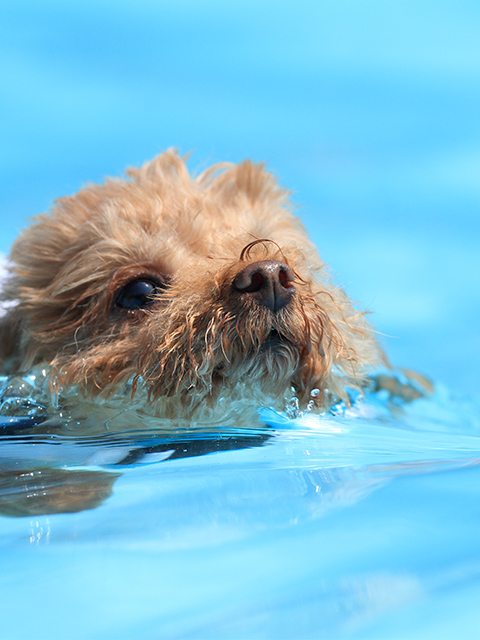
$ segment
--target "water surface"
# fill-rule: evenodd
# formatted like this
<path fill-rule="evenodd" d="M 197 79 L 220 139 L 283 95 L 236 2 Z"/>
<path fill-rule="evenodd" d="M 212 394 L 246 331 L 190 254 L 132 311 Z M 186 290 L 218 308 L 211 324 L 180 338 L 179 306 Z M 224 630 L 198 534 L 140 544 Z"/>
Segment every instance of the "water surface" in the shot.
<path fill-rule="evenodd" d="M 440 387 L 432 398 L 392 405 L 382 393 L 369 395 L 349 408 L 338 406 L 334 412 L 292 419 L 264 408 L 261 413 L 264 427 L 252 429 L 226 427 L 222 432 L 138 431 L 90 436 L 42 434 L 40 425 L 32 436 L 30 425 L 5 426 L 0 443 L 3 473 L 0 479 L 1 542 L 5 549 L 2 562 L 2 625 L 5 638 L 76 638 L 333 638 L 476 637 L 480 588 L 480 517 L 480 428 L 477 405 Z M 73 513 L 48 513 L 68 509 Z"/>

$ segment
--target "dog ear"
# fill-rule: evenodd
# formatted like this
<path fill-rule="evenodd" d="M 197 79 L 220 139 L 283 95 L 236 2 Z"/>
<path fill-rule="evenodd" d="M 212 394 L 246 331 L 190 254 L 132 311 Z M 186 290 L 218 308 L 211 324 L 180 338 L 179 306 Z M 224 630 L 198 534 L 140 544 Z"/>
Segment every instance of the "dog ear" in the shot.
<path fill-rule="evenodd" d="M 225 170 L 225 165 L 217 165 L 201 176 L 200 180 L 211 180 L 210 189 L 222 203 L 229 204 L 245 201 L 252 205 L 263 205 L 279 207 L 288 206 L 289 192 L 281 187 L 272 173 L 266 171 L 264 163 L 253 163 L 250 159 L 235 165 L 230 165 Z M 212 175 L 215 170 L 216 174 Z"/>
<path fill-rule="evenodd" d="M 127 176 L 140 184 L 149 184 L 162 191 L 162 185 L 167 185 L 171 188 L 172 183 L 179 183 L 190 191 L 199 187 L 210 193 L 222 204 L 230 204 L 245 200 L 251 204 L 259 203 L 269 205 L 283 206 L 287 204 L 290 193 L 280 186 L 272 173 L 266 170 L 264 163 L 254 163 L 250 160 L 246 160 L 236 165 L 229 163 L 218 163 L 207 169 L 196 178 L 192 178 L 186 165 L 189 155 L 181 157 L 175 149 L 170 149 L 144 164 L 139 168 L 129 168 L 126 172 Z"/>
<path fill-rule="evenodd" d="M 175 149 L 171 148 L 163 153 L 158 155 L 150 161 L 146 162 L 139 168 L 131 167 L 125 171 L 126 175 L 138 183 L 151 183 L 159 185 L 164 183 L 171 184 L 179 181 L 184 184 L 191 183 L 192 181 L 185 163 L 189 155 L 182 157 Z"/>

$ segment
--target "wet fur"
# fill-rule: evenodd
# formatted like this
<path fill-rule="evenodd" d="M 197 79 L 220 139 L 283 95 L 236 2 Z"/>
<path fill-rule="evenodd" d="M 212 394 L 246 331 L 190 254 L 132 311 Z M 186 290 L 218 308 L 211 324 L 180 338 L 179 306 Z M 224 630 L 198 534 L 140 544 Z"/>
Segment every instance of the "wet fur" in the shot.
<path fill-rule="evenodd" d="M 220 398 L 248 397 L 251 401 L 283 406 L 283 398 L 293 385 L 300 400 L 307 403 L 312 389 L 318 388 L 317 407 L 326 407 L 334 398 L 345 397 L 347 387 L 361 387 L 368 373 L 386 360 L 363 314 L 356 310 L 342 289 L 334 284 L 299 220 L 292 214 L 287 193 L 263 167 L 246 160 L 239 165 L 219 164 L 195 177 L 189 174 L 183 159 L 171 149 L 138 169 L 128 169 L 126 179 L 109 179 L 103 185 L 89 185 L 75 195 L 57 200 L 50 214 L 39 215 L 14 244 L 9 258 L 10 270 L 2 298 L 12 304 L 0 325 L 1 357 L 4 372 L 24 371 L 41 362 L 51 367 L 53 386 L 79 386 L 89 397 L 110 395 L 129 383 L 134 393 L 145 392 L 153 412 L 167 417 L 196 415 L 214 409 Z M 282 260 L 294 270 L 296 292 L 291 303 L 274 313 L 248 296 L 237 296 L 231 287 L 235 277 L 248 263 L 268 259 Z M 153 305 L 133 312 L 116 307 L 115 301 L 119 291 L 128 281 L 141 276 L 162 280 L 166 287 Z M 266 344 L 273 327 L 283 339 L 271 349 Z"/>

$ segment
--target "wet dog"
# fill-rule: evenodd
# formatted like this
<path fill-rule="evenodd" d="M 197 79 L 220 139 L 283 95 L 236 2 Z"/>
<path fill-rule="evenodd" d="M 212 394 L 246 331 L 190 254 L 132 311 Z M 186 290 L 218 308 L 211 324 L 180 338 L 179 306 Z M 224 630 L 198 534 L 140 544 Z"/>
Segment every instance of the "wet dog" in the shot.
<path fill-rule="evenodd" d="M 39 215 L 14 244 L 9 259 L 10 274 L 4 286 L 3 299 L 9 308 L 1 323 L 1 358 L 4 372 L 22 372 L 37 364 L 49 365 L 51 387 L 76 387 L 88 397 L 107 397 L 128 386 L 133 397 L 142 397 L 153 414 L 164 417 L 198 417 L 237 401 L 281 407 L 292 386 L 302 405 L 312 401 L 321 409 L 347 396 L 347 388 L 361 388 L 370 372 L 387 361 L 371 328 L 340 287 L 336 286 L 298 219 L 292 213 L 287 193 L 263 167 L 250 162 L 216 165 L 193 178 L 182 159 L 175 151 L 168 151 L 137 169 L 128 169 L 125 179 L 108 179 L 103 185 L 88 185 L 75 195 L 57 200 L 50 214 Z"/>

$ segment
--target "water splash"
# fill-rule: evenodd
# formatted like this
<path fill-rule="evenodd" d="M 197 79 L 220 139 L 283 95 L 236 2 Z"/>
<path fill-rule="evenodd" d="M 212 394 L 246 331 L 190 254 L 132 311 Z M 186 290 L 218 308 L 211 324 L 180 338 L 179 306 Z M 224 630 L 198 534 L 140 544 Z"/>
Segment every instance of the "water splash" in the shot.
<path fill-rule="evenodd" d="M 285 405 L 284 410 L 288 418 L 293 419 L 303 418 L 305 414 L 310 413 L 315 406 L 315 400 L 320 393 L 320 389 L 314 388 L 310 393 L 311 398 L 308 402 L 306 407 L 303 411 L 300 407 L 300 402 L 298 398 L 295 394 L 295 389 L 291 387 L 292 396 L 285 398 Z"/>
<path fill-rule="evenodd" d="M 45 389 L 48 383 L 48 375 L 47 370 L 43 369 L 34 369 L 24 376 L 0 377 L 0 415 L 4 416 L 21 417 L 44 417 L 47 413 L 47 398 Z"/>

